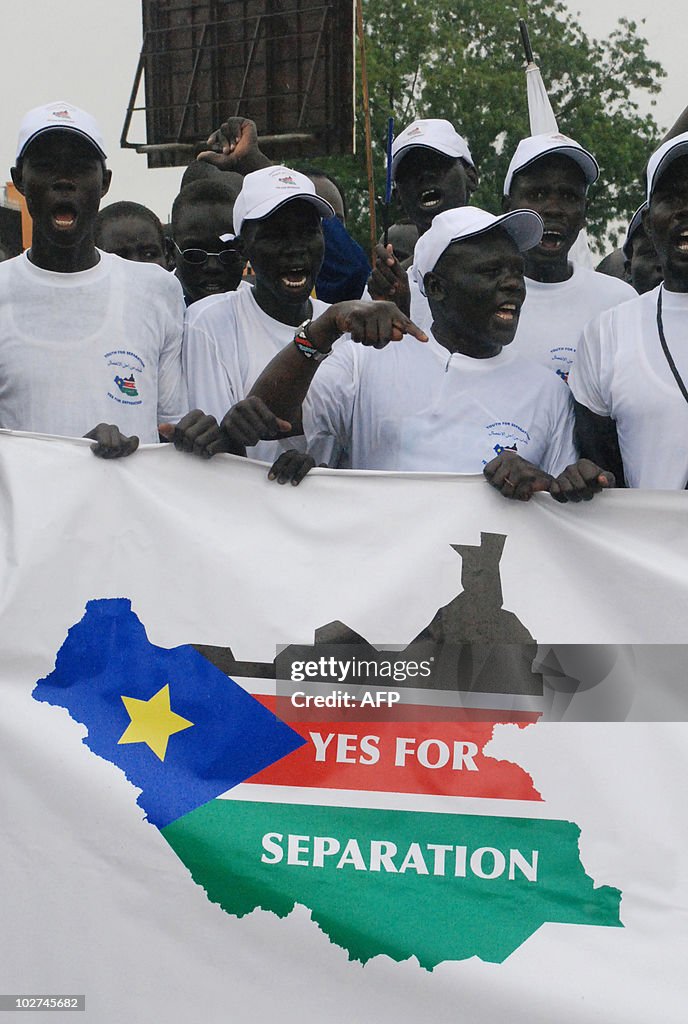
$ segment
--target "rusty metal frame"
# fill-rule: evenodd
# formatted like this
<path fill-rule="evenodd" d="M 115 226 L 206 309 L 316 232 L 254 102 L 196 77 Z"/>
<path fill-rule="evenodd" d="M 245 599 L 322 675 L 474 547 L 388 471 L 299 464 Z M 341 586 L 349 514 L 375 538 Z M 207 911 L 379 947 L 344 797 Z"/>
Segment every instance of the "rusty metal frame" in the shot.
<path fill-rule="evenodd" d="M 310 93 L 317 62 L 318 53 L 322 42 L 322 38 L 330 11 L 326 6 L 324 9 L 319 31 L 313 53 L 313 57 L 304 94 L 304 98 L 296 127 L 300 128 L 302 125 L 307 103 Z"/>
<path fill-rule="evenodd" d="M 191 75 L 184 104 L 182 115 L 177 133 L 177 140 L 181 138 L 189 107 L 194 85 L 195 85 L 198 69 L 203 52 L 203 46 L 208 30 L 209 24 L 205 23 L 202 31 L 201 36 L 195 56 Z"/>
<path fill-rule="evenodd" d="M 181 26 L 168 26 L 148 29 L 144 32 L 141 51 L 138 61 L 120 140 L 120 146 L 146 153 L 175 150 L 190 153 L 196 146 L 183 138 L 184 126 L 192 105 L 191 101 L 201 65 L 203 57 L 221 48 L 220 44 L 205 46 L 210 29 L 220 29 L 233 23 L 228 19 L 196 24 L 195 29 L 201 29 L 200 41 L 197 45 L 168 48 L 159 44 L 156 39 L 181 30 Z M 176 131 L 176 140 L 153 144 L 129 141 L 129 136 L 133 115 L 154 109 L 145 104 L 137 106 L 136 100 L 141 88 L 144 71 L 151 60 L 162 55 L 195 50 L 194 58 L 184 102 L 174 103 L 157 108 L 171 111 L 177 108 L 182 108 Z M 318 60 L 329 18 L 332 12 L 331 3 L 315 1 L 313 8 L 295 12 L 299 14 L 317 13 L 321 15 L 319 25 L 313 30 L 317 33 L 295 130 L 289 133 L 262 137 L 263 141 L 280 139 L 300 142 L 312 140 L 314 136 L 300 130 L 304 122 L 318 65 Z M 242 105 L 246 100 L 246 91 L 265 23 L 277 14 L 262 12 L 254 16 L 256 22 L 250 42 L 246 39 L 250 47 L 234 112 L 238 116 Z M 267 93 L 260 97 L 265 100 L 279 97 L 279 93 Z"/>
<path fill-rule="evenodd" d="M 257 19 L 248 59 L 244 72 L 240 92 L 234 112 L 234 116 L 238 116 L 243 99 L 250 71 L 251 70 L 260 35 L 260 31 L 263 21 L 264 15 L 259 15 Z"/>

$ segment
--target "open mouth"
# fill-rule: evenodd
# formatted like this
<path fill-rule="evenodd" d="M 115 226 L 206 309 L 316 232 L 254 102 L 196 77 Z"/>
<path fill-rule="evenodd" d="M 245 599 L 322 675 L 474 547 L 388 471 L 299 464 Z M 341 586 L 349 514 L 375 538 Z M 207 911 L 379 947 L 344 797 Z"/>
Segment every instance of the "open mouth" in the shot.
<path fill-rule="evenodd" d="M 516 323 L 519 313 L 518 306 L 514 303 L 504 303 L 498 307 L 494 315 L 505 324 L 511 324 Z"/>
<path fill-rule="evenodd" d="M 564 244 L 564 236 L 558 231 L 545 230 L 540 243 L 540 247 L 545 250 L 554 252 L 560 250 Z"/>
<path fill-rule="evenodd" d="M 303 267 L 293 268 L 280 276 L 280 282 L 288 289 L 295 290 L 301 290 L 307 285 L 308 279 L 308 273 Z"/>
<path fill-rule="evenodd" d="M 75 226 L 77 219 L 77 212 L 71 207 L 58 207 L 53 210 L 51 218 L 53 226 L 58 230 L 65 231 L 71 230 Z"/>
<path fill-rule="evenodd" d="M 678 251 L 684 254 L 688 254 L 688 230 L 683 230 L 678 236 L 675 244 Z"/>
<path fill-rule="evenodd" d="M 440 190 L 436 188 L 432 188 L 421 191 L 419 199 L 419 205 L 422 209 L 429 210 L 435 209 L 441 204 L 443 196 Z"/>

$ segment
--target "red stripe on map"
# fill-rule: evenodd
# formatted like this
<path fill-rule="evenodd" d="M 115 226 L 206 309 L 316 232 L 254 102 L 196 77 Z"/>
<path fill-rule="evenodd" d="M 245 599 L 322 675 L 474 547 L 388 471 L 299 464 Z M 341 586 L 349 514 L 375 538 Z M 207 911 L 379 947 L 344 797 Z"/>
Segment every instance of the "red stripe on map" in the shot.
<path fill-rule="evenodd" d="M 485 721 L 484 709 L 479 721 L 419 721 L 422 708 L 415 706 L 416 721 L 351 721 L 289 722 L 306 740 L 307 744 L 249 779 L 248 783 L 284 786 L 445 795 L 499 799 L 542 800 L 527 772 L 514 763 L 498 760 L 483 753 L 483 748 L 491 739 L 495 724 L 513 721 L 510 712 L 503 716 L 495 711 L 493 721 Z M 522 713 L 518 723 L 522 728 L 537 720 L 537 716 Z M 275 697 L 254 695 L 274 711 Z"/>

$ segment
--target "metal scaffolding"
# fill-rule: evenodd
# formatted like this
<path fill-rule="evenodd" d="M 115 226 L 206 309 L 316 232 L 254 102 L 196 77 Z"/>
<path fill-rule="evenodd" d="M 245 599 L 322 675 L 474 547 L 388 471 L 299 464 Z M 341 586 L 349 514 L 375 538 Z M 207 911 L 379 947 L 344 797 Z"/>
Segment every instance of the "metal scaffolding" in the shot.
<path fill-rule="evenodd" d="M 121 145 L 147 154 L 151 166 L 188 163 L 210 132 L 230 116 L 245 116 L 257 121 L 262 146 L 285 142 L 305 153 L 323 155 L 353 151 L 354 58 L 353 0 L 183 0 L 143 0 L 143 42 L 122 132 Z M 136 115 L 145 117 L 145 141 L 130 140 Z"/>

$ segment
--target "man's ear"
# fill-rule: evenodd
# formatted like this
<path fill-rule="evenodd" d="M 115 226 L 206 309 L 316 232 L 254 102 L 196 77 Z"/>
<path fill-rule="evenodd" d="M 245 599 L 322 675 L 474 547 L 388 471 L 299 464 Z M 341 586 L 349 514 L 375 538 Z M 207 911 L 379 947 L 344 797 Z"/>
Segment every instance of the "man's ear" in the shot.
<path fill-rule="evenodd" d="M 108 193 L 111 183 L 112 176 L 112 172 L 110 169 L 104 168 L 103 173 L 103 182 L 101 192 L 101 199 Z"/>
<path fill-rule="evenodd" d="M 164 252 L 168 270 L 170 271 L 174 271 L 176 267 L 176 252 L 173 240 L 171 236 L 165 234 L 164 239 Z"/>
<path fill-rule="evenodd" d="M 433 271 L 426 273 L 423 280 L 426 296 L 437 301 L 442 301 L 446 296 L 446 291 L 443 279 Z"/>
<path fill-rule="evenodd" d="M 12 181 L 17 190 L 20 194 L 24 195 L 22 167 L 20 163 L 19 165 L 13 166 L 10 170 Z"/>
<path fill-rule="evenodd" d="M 589 206 L 589 199 L 587 193 L 586 193 L 584 205 L 579 218 L 579 226 L 578 233 L 575 240 L 577 240 L 581 232 L 585 230 L 587 222 L 587 213 Z"/>
<path fill-rule="evenodd" d="M 243 225 L 245 232 L 243 232 L 236 236 L 234 243 L 241 254 L 242 258 L 246 261 L 250 261 L 251 242 L 252 236 L 250 229 L 246 232 L 247 225 Z"/>
<path fill-rule="evenodd" d="M 648 207 L 642 212 L 642 226 L 647 236 L 655 246 L 655 240 L 652 231 L 651 225 L 650 208 Z"/>
<path fill-rule="evenodd" d="M 466 177 L 468 186 L 469 198 L 471 194 L 477 190 L 479 186 L 479 176 L 476 168 L 469 164 L 465 164 Z"/>
<path fill-rule="evenodd" d="M 501 208 L 503 213 L 510 212 L 513 206 L 511 198 L 509 195 L 504 195 L 502 198 Z"/>

